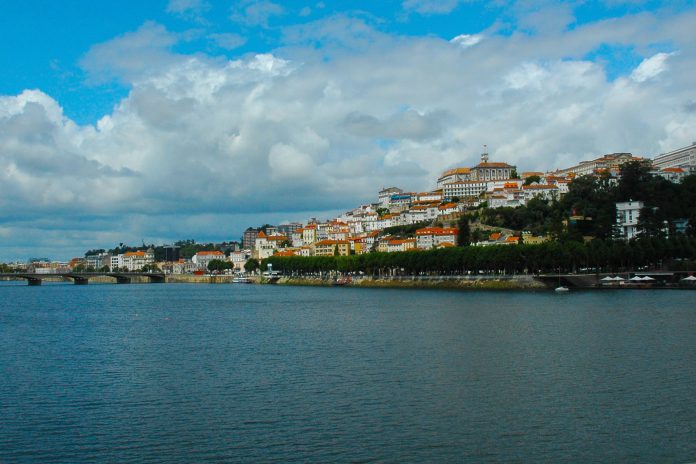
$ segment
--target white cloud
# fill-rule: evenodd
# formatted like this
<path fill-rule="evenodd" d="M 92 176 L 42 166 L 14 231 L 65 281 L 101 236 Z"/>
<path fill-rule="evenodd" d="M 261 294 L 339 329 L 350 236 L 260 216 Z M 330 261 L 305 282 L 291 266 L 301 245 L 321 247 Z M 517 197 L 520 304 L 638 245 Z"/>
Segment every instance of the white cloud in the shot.
<path fill-rule="evenodd" d="M 426 15 L 437 14 L 446 14 L 451 12 L 457 7 L 461 0 L 403 0 L 402 7 L 408 11 L 413 11 L 417 13 Z"/>
<path fill-rule="evenodd" d="M 255 26 L 268 27 L 269 20 L 274 16 L 280 16 L 284 14 L 286 10 L 280 4 L 267 0 L 242 0 L 233 7 L 232 13 L 230 19 L 236 22 L 249 26 Z"/>
<path fill-rule="evenodd" d="M 166 12 L 193 19 L 201 19 L 203 13 L 210 9 L 210 3 L 204 0 L 169 0 L 166 10 Z"/>
<path fill-rule="evenodd" d="M 462 34 L 457 36 L 450 40 L 450 42 L 458 45 L 463 48 L 467 48 L 473 46 L 477 44 L 483 40 L 483 36 L 478 34 Z"/>
<path fill-rule="evenodd" d="M 158 73 L 176 61 L 177 57 L 170 52 L 171 47 L 179 41 L 178 37 L 159 24 L 152 22 L 146 22 L 136 31 L 126 33 L 109 41 L 93 46 L 81 61 L 81 65 L 87 72 L 93 82 L 100 83 L 119 77 L 127 81 L 139 80 L 144 76 Z"/>
<path fill-rule="evenodd" d="M 288 178 L 296 178 L 304 180 L 311 177 L 316 167 L 311 156 L 290 145 L 280 143 L 273 146 L 270 151 L 268 160 L 271 171 L 271 178 L 282 181 Z"/>
<path fill-rule="evenodd" d="M 637 82 L 643 82 L 651 79 L 659 75 L 668 69 L 667 59 L 675 54 L 673 53 L 658 53 L 643 60 L 640 64 L 631 74 L 630 78 Z"/>

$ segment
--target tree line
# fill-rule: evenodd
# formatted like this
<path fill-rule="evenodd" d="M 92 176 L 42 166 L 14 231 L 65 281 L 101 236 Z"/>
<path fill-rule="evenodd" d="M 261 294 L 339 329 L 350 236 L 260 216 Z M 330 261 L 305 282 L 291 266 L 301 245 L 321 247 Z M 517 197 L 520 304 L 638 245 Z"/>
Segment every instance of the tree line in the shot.
<path fill-rule="evenodd" d="M 397 253 L 374 253 L 345 256 L 285 257 L 273 256 L 260 262 L 261 269 L 266 269 L 268 264 L 272 264 L 272 268 L 286 274 L 301 275 L 324 273 L 333 271 L 341 273 L 363 273 L 374 276 L 396 273 L 407 275 L 474 274 L 530 274 L 582 272 L 620 272 L 642 268 L 656 269 L 660 268 L 687 269 L 696 262 L 696 237 L 681 235 L 671 238 L 650 237 L 629 241 L 619 241 L 603 239 L 596 239 L 586 243 L 569 240 L 564 242 L 552 241 L 540 244 L 496 245 L 481 247 L 459 247 L 430 250 L 415 250 Z"/>

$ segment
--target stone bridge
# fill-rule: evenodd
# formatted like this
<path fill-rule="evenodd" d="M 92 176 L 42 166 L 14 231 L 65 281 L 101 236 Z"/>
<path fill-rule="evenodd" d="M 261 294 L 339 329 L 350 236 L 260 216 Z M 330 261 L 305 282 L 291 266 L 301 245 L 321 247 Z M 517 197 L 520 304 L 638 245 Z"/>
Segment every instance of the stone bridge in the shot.
<path fill-rule="evenodd" d="M 150 283 L 165 283 L 165 273 L 141 272 L 73 272 L 44 274 L 34 273 L 21 273 L 0 273 L 0 278 L 23 279 L 27 280 L 30 286 L 41 285 L 44 279 L 54 278 L 71 279 L 77 285 L 84 285 L 88 284 L 90 278 L 105 276 L 114 278 L 117 284 L 124 284 L 131 283 L 132 277 L 147 277 Z"/>

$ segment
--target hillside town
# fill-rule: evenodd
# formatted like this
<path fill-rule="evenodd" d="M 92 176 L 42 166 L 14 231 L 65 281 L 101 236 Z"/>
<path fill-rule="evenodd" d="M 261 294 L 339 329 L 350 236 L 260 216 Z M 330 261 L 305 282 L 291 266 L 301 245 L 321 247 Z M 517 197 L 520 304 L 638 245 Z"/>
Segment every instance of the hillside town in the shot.
<path fill-rule="evenodd" d="M 433 181 L 434 189 L 421 192 L 408 191 L 395 186 L 385 187 L 378 191 L 374 202 L 361 205 L 329 220 L 310 219 L 306 221 L 246 228 L 240 241 L 198 246 L 192 241 L 178 242 L 173 245 L 133 247 L 120 246 L 112 250 L 92 250 L 66 263 L 34 258 L 27 263 L 10 263 L 3 267 L 46 274 L 73 271 L 155 271 L 170 274 L 184 274 L 214 272 L 241 273 L 258 269 L 259 262 L 271 257 L 296 256 L 349 256 L 376 252 L 389 253 L 457 247 L 462 239 L 462 218 L 466 218 L 466 245 L 482 247 L 494 245 L 539 244 L 554 238 L 548 233 L 495 226 L 481 219 L 469 224 L 471 212 L 483 209 L 504 211 L 539 204 L 547 205 L 561 200 L 568 194 L 571 183 L 580 178 L 602 179 L 609 184 L 615 184 L 627 162 L 647 166 L 651 175 L 678 185 L 685 177 L 696 173 L 696 142 L 690 145 L 649 159 L 626 153 L 613 153 L 550 172 L 518 172 L 516 166 L 490 159 L 486 149 L 475 166 L 450 168 Z M 647 207 L 640 197 L 613 203 L 612 239 L 629 241 L 640 234 L 641 213 Z M 683 233 L 688 226 L 689 217 L 671 220 L 671 233 Z M 574 211 L 562 221 L 564 226 L 593 219 Z"/>

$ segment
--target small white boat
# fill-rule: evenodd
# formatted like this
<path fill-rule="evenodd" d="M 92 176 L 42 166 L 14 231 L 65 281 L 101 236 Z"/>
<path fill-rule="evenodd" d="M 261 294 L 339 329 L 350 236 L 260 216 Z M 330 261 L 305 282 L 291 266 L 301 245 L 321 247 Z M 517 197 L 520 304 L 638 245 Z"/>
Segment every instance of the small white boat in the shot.
<path fill-rule="evenodd" d="M 564 286 L 560 286 L 556 288 L 555 287 L 555 292 L 569 292 L 569 288 Z"/>
<path fill-rule="evenodd" d="M 248 277 L 240 276 L 236 276 L 232 279 L 232 283 L 242 283 L 246 284 L 251 283 L 251 281 Z"/>

